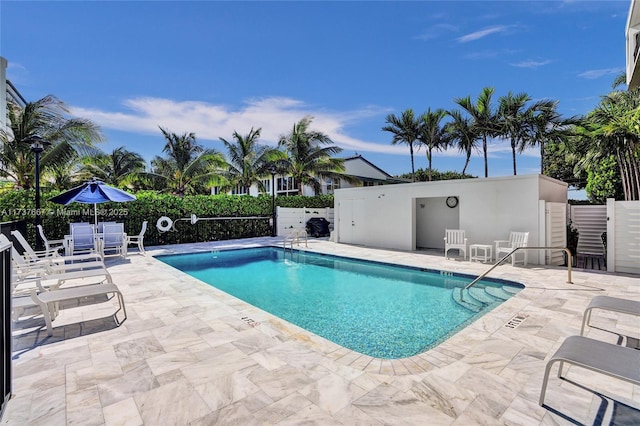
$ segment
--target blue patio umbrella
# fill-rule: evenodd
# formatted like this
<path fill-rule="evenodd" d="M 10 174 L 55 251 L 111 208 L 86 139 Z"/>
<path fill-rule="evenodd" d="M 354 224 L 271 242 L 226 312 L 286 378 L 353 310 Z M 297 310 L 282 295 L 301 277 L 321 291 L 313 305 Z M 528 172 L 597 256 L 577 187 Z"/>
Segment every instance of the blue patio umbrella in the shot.
<path fill-rule="evenodd" d="M 97 226 L 97 204 L 111 201 L 114 202 L 125 202 L 135 200 L 135 196 L 117 188 L 108 185 L 94 178 L 94 179 L 60 194 L 48 200 L 58 204 L 67 205 L 73 202 L 88 204 L 94 204 L 94 212 L 95 222 Z"/>

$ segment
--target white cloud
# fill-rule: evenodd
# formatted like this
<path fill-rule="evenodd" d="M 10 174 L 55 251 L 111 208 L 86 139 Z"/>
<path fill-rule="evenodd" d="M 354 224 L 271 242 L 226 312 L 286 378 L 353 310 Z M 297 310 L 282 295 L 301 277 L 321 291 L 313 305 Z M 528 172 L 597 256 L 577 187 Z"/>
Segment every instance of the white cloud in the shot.
<path fill-rule="evenodd" d="M 552 62 L 549 60 L 538 61 L 530 60 L 525 60 L 527 61 L 523 61 L 516 63 L 509 64 L 511 65 L 511 66 L 523 68 L 537 68 L 548 64 Z"/>
<path fill-rule="evenodd" d="M 406 155 L 407 151 L 406 147 L 384 143 L 375 143 L 350 136 L 345 129 L 346 125 L 355 124 L 360 120 L 383 115 L 391 111 L 377 106 L 368 106 L 357 110 L 332 112 L 311 107 L 303 102 L 295 99 L 280 97 L 249 99 L 239 109 L 220 104 L 214 104 L 198 101 L 177 101 L 161 98 L 142 97 L 127 100 L 123 102 L 125 108 L 121 111 L 105 111 L 97 109 L 78 107 L 71 107 L 72 114 L 90 119 L 104 128 L 140 134 L 159 134 L 158 125 L 174 133 L 194 132 L 199 140 L 219 141 L 219 136 L 229 140 L 235 130 L 242 134 L 247 134 L 251 127 L 262 128 L 261 143 L 272 145 L 276 145 L 280 136 L 290 131 L 294 123 L 308 115 L 313 116 L 312 129 L 320 131 L 328 135 L 335 144 L 346 150 L 355 150 L 359 152 L 373 152 L 397 155 Z"/>
<path fill-rule="evenodd" d="M 436 24 L 431 27 L 423 32 L 419 35 L 414 37 L 416 39 L 425 41 L 437 38 L 441 36 L 444 32 L 458 31 L 458 27 L 448 24 Z"/>
<path fill-rule="evenodd" d="M 617 75 L 625 70 L 622 68 L 606 68 L 608 69 L 603 69 L 589 70 L 578 74 L 578 77 L 589 79 L 595 79 L 610 75 Z"/>
<path fill-rule="evenodd" d="M 477 40 L 485 37 L 489 35 L 497 33 L 504 32 L 509 28 L 503 25 L 499 25 L 497 26 L 489 27 L 482 30 L 471 33 L 457 38 L 457 41 L 464 43 Z"/>

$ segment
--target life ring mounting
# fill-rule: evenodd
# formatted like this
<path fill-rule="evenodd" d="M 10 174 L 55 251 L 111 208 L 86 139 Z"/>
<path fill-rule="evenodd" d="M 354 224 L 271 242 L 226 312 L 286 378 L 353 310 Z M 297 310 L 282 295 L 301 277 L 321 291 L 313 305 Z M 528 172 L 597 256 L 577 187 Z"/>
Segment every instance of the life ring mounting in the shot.
<path fill-rule="evenodd" d="M 173 221 L 168 217 L 167 216 L 163 216 L 158 219 L 158 220 L 156 224 L 157 229 L 161 232 L 167 232 L 172 229 L 173 225 Z"/>

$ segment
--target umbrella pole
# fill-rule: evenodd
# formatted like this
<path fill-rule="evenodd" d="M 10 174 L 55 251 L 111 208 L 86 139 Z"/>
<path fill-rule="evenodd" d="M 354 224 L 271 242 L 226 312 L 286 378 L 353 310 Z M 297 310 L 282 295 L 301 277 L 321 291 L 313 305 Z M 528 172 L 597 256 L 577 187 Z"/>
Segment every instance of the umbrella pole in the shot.
<path fill-rule="evenodd" d="M 94 203 L 94 218 L 96 229 L 97 230 L 98 221 L 97 212 L 97 203 Z"/>

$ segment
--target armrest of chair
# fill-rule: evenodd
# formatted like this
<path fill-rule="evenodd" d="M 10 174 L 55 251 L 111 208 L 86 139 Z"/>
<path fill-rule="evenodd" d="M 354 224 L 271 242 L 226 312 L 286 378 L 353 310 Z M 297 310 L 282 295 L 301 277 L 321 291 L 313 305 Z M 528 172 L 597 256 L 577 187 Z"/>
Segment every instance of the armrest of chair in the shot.
<path fill-rule="evenodd" d="M 496 247 L 500 247 L 509 243 L 509 241 L 507 240 L 495 240 L 494 242 L 496 246 Z"/>

